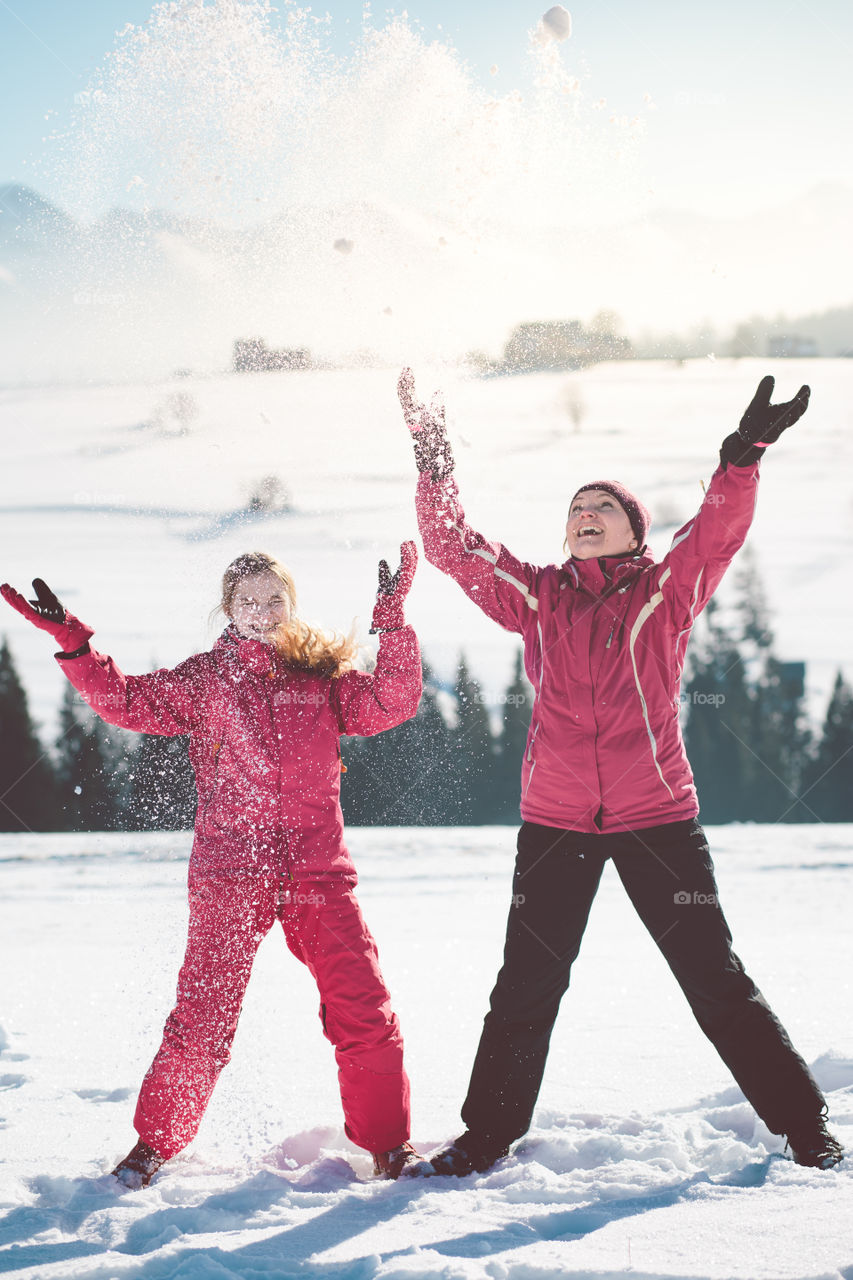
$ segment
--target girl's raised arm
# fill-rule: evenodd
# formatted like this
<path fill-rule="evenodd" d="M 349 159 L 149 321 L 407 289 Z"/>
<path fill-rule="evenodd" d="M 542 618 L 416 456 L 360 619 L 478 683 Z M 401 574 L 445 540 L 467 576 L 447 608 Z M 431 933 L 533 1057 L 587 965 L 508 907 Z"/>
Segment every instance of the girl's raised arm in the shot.
<path fill-rule="evenodd" d="M 422 691 L 422 671 L 419 644 L 413 628 L 404 622 L 404 603 L 413 579 L 417 563 L 417 551 L 414 541 L 401 544 L 401 564 L 392 576 L 385 560 L 379 564 L 379 584 L 370 631 L 381 636 L 376 665 L 372 673 L 352 671 L 332 682 L 342 733 L 369 736 L 404 722 L 416 714 Z"/>
<path fill-rule="evenodd" d="M 32 583 L 35 599 L 27 601 L 22 594 L 6 583 L 0 585 L 0 594 L 15 610 L 39 629 L 48 632 L 60 647 L 57 657 L 78 656 L 88 650 L 88 642 L 94 631 L 67 611 L 53 592 L 41 578 L 35 578 Z"/>
<path fill-rule="evenodd" d="M 36 598 L 30 601 L 8 584 L 0 585 L 0 595 L 19 613 L 39 629 L 48 632 L 60 647 L 56 656 L 67 678 L 102 720 L 133 731 L 175 736 L 191 732 L 199 706 L 201 690 L 191 658 L 172 671 L 162 670 L 139 676 L 126 676 L 109 657 L 92 651 L 88 645 L 94 631 L 69 612 L 42 579 L 32 580 Z"/>

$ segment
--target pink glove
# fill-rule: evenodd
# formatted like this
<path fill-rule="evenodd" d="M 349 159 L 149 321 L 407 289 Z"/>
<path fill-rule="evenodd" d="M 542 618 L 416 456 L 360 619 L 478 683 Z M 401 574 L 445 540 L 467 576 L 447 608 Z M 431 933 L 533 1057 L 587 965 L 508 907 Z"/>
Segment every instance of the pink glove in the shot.
<path fill-rule="evenodd" d="M 373 613 L 370 635 L 402 628 L 405 624 L 403 613 L 404 602 L 411 586 L 417 564 L 417 550 L 414 541 L 406 541 L 401 546 L 401 563 L 392 576 L 387 563 L 384 559 L 379 562 L 379 587 Z"/>
<path fill-rule="evenodd" d="M 36 578 L 32 584 L 37 598 L 29 602 L 18 592 L 8 584 L 0 585 L 0 594 L 14 609 L 40 629 L 48 632 L 59 645 L 61 654 L 72 654 L 85 645 L 93 634 L 93 629 L 88 627 L 68 612 L 43 580 Z"/>

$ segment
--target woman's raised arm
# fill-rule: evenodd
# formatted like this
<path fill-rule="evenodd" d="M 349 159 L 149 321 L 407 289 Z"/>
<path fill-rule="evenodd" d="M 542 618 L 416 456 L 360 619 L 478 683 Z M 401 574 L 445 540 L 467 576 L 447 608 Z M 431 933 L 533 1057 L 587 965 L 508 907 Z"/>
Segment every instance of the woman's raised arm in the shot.
<path fill-rule="evenodd" d="M 670 550 L 662 563 L 661 583 L 676 609 L 691 619 L 698 615 L 716 589 L 733 557 L 744 542 L 753 518 L 759 477 L 759 464 L 767 447 L 776 442 L 784 431 L 802 417 L 809 404 L 810 388 L 804 384 L 790 402 L 771 404 L 775 378 L 766 375 L 761 381 L 736 430 L 725 437 L 720 450 L 720 461 L 697 514 L 676 533 Z"/>
<path fill-rule="evenodd" d="M 491 618 L 510 631 L 521 632 L 538 610 L 538 584 L 542 570 L 516 558 L 500 542 L 490 542 L 467 524 L 453 473 L 454 459 L 446 433 L 444 407 L 437 393 L 428 408 L 416 399 L 412 371 L 404 368 L 398 383 L 398 392 L 406 423 L 412 436 L 416 461 L 420 474 L 416 498 L 417 517 L 427 560 L 457 581 L 468 596 Z"/>

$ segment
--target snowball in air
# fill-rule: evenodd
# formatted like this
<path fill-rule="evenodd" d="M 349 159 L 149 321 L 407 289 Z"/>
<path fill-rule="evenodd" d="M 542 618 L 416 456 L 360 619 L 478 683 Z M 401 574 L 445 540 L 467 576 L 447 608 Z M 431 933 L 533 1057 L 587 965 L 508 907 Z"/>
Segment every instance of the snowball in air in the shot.
<path fill-rule="evenodd" d="M 334 241 L 334 249 L 343 254 L 347 254 L 351 253 L 354 247 L 354 242 L 345 238 L 340 238 Z"/>
<path fill-rule="evenodd" d="M 556 5 L 549 9 L 542 17 L 540 21 L 540 30 L 544 39 L 559 42 L 570 38 L 572 26 L 570 13 L 561 5 Z"/>

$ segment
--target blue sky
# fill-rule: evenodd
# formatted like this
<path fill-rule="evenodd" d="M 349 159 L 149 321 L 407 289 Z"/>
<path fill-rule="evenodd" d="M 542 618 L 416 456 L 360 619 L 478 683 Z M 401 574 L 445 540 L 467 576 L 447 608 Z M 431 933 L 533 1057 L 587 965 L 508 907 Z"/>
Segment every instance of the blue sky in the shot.
<path fill-rule="evenodd" d="M 616 111 L 634 114 L 649 93 L 656 107 L 648 116 L 647 163 L 655 203 L 725 215 L 778 202 L 823 182 L 848 182 L 851 171 L 851 61 L 853 57 L 853 7 L 841 0 L 771 3 L 767 0 L 719 0 L 714 6 L 668 0 L 644 5 L 635 0 L 579 0 L 570 4 L 574 33 L 563 53 L 567 63 L 590 73 L 589 89 Z M 0 0 L 0 45 L 4 54 L 0 93 L 4 126 L 0 133 L 0 182 L 15 180 L 39 185 L 36 166 L 45 135 L 65 122 L 74 99 L 113 44 L 114 33 L 129 23 L 144 24 L 153 7 L 149 0 Z M 449 39 L 482 82 L 502 94 L 523 81 L 526 35 L 548 5 L 541 0 L 488 4 L 475 0 L 414 0 L 407 12 L 428 37 Z M 342 55 L 361 28 L 362 4 L 350 0 L 315 5 L 315 14 L 330 13 L 332 45 Z M 380 25 L 389 10 L 375 6 L 373 22 Z"/>

